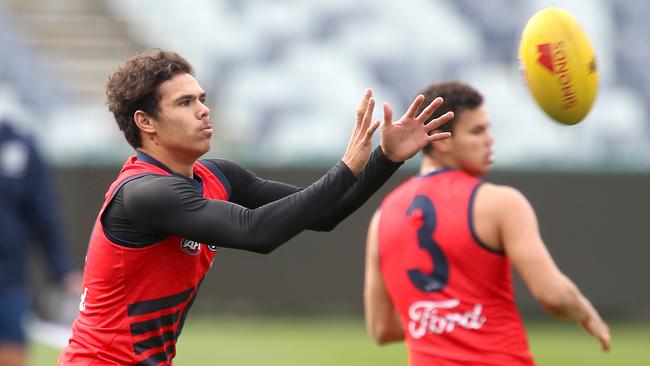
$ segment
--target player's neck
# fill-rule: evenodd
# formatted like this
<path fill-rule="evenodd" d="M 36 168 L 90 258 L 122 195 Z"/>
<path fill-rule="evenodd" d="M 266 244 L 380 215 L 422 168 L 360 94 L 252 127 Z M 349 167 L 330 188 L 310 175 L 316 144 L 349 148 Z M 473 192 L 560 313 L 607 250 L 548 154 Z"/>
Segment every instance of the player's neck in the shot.
<path fill-rule="evenodd" d="M 433 157 L 429 155 L 423 155 L 421 161 L 420 171 L 420 175 L 426 175 L 434 171 L 440 170 L 444 168 L 452 168 L 457 169 L 456 165 L 450 161 L 446 161 L 449 159 L 445 159 L 438 157 Z"/>
<path fill-rule="evenodd" d="M 183 157 L 178 154 L 172 154 L 164 149 L 157 149 L 145 146 L 138 149 L 138 150 L 145 153 L 158 161 L 174 172 L 180 174 L 184 175 L 190 178 L 193 178 L 193 170 L 196 159 Z"/>

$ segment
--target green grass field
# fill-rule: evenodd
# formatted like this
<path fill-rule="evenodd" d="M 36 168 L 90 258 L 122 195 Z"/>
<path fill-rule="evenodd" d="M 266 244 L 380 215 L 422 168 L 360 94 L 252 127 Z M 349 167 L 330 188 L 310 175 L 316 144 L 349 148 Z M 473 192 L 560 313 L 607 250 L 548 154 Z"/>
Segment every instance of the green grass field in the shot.
<path fill-rule="evenodd" d="M 245 366 L 253 365 L 278 366 L 311 366 L 406 365 L 406 355 L 404 345 L 398 344 L 382 347 L 375 346 L 366 335 L 362 319 L 330 319 L 262 318 L 258 317 L 236 318 L 209 318 L 196 316 L 189 319 L 177 348 L 176 366 L 212 365 Z M 538 365 L 567 366 L 589 365 L 650 366 L 650 324 L 611 324 L 612 338 L 612 350 L 608 355 L 599 350 L 597 342 L 571 323 L 557 322 L 539 323 L 529 321 L 527 325 L 532 349 Z M 32 366 L 54 365 L 59 351 L 46 346 L 35 344 L 32 349 Z"/>

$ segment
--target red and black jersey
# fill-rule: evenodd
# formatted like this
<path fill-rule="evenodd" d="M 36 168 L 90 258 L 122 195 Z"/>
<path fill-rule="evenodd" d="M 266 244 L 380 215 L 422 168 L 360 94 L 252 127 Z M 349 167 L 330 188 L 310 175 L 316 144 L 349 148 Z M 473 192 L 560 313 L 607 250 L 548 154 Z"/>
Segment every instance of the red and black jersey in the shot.
<path fill-rule="evenodd" d="M 361 205 L 388 179 L 401 164 L 391 162 L 378 147 L 373 153 L 365 169 L 357 176 L 342 162 L 338 163 L 317 181 L 304 188 L 261 179 L 236 164 L 223 160 L 202 160 L 194 165 L 194 180 L 175 173 L 141 150 L 125 164 L 119 176 L 109 189 L 91 235 L 85 268 L 84 283 L 80 315 L 73 325 L 73 334 L 59 361 L 59 365 L 169 365 L 175 353 L 175 343 L 201 281 L 212 262 L 216 245 L 261 253 L 269 253 L 305 229 L 329 231 Z"/>
<path fill-rule="evenodd" d="M 59 366 L 86 365 L 169 365 L 175 353 L 175 344 L 201 282 L 212 263 L 216 249 L 215 243 L 200 243 L 173 235 L 145 246 L 131 246 L 126 242 L 116 243 L 109 239 L 101 223 L 101 217 L 116 191 L 126 182 L 147 175 L 170 175 L 168 171 L 150 163 L 132 157 L 125 164 L 118 178 L 110 187 L 92 232 L 87 254 L 79 316 L 73 324 L 72 335 L 59 360 Z M 215 200 L 228 200 L 227 189 L 217 175 L 200 163 L 195 163 L 194 175 L 202 181 L 203 197 Z"/>
<path fill-rule="evenodd" d="M 414 177 L 400 186 L 385 199 L 381 206 L 381 216 L 378 231 L 380 268 L 388 292 L 399 313 L 405 329 L 405 338 L 409 351 L 410 366 L 432 365 L 534 365 L 521 319 L 514 301 L 510 262 L 504 253 L 495 251 L 481 242 L 475 232 L 473 222 L 473 204 L 480 180 L 461 171 L 445 169 L 424 176 Z"/>

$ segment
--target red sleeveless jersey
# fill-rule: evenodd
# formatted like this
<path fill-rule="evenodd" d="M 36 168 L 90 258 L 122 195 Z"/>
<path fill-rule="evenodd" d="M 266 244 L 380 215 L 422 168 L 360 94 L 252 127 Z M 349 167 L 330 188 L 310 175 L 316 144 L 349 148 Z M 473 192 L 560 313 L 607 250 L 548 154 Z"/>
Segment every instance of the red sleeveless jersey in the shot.
<path fill-rule="evenodd" d="M 99 366 L 108 365 L 171 365 L 175 352 L 175 344 L 201 282 L 212 263 L 217 248 L 172 235 L 159 242 L 142 247 L 128 246 L 127 242 L 118 244 L 110 239 L 101 222 L 102 214 L 118 189 L 125 183 L 140 176 L 149 174 L 170 175 L 168 171 L 148 162 L 137 160 L 134 155 L 125 163 L 119 176 L 106 193 L 105 200 L 94 225 L 87 253 L 79 315 L 73 324 L 71 337 L 58 362 L 58 366 L 87 365 Z M 209 199 L 228 200 L 228 192 L 218 176 L 205 166 L 198 162 L 194 165 L 194 175 L 202 179 L 203 196 Z"/>
<path fill-rule="evenodd" d="M 427 175 L 411 178 L 390 194 L 381 205 L 381 217 L 378 230 L 380 268 L 388 292 L 400 315 L 404 328 L 411 366 L 436 365 L 534 365 L 521 319 L 514 301 L 510 262 L 504 254 L 493 250 L 482 243 L 476 235 L 472 220 L 473 200 L 481 180 L 460 171 L 445 169 Z"/>

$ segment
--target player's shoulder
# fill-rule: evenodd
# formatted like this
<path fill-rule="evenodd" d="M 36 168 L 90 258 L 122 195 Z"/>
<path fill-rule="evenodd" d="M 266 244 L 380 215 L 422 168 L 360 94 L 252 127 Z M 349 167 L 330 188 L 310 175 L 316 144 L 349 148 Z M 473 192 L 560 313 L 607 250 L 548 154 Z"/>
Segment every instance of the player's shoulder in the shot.
<path fill-rule="evenodd" d="M 528 205 L 528 201 L 524 194 L 516 188 L 506 185 L 502 185 L 484 182 L 478 187 L 476 198 L 478 204 L 499 210 L 507 210 L 524 205 Z"/>
<path fill-rule="evenodd" d="M 123 193 L 125 207 L 129 210 L 137 210 L 137 212 L 144 214 L 153 214 L 160 210 L 169 210 L 178 209 L 183 203 L 187 201 L 201 198 L 200 187 L 200 183 L 194 183 L 191 178 L 184 177 L 176 174 L 172 175 L 147 174 L 125 183 L 121 188 Z"/>
<path fill-rule="evenodd" d="M 487 182 L 482 182 L 481 187 L 480 185 L 479 190 L 491 195 L 502 197 L 509 197 L 514 196 L 523 195 L 519 190 L 511 186 L 498 184 Z"/>
<path fill-rule="evenodd" d="M 185 178 L 178 174 L 163 174 L 152 172 L 148 172 L 140 175 L 137 175 L 125 182 L 125 186 L 131 186 L 129 187 L 140 186 L 146 186 L 150 188 L 153 186 L 160 185 L 168 184 L 172 182 L 184 182 L 190 179 L 189 178 Z"/>
<path fill-rule="evenodd" d="M 153 200 L 175 194 L 178 190 L 195 189 L 192 179 L 178 174 L 169 175 L 149 173 L 134 178 L 124 183 L 122 190 L 132 198 L 149 199 Z"/>

